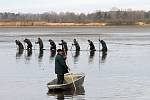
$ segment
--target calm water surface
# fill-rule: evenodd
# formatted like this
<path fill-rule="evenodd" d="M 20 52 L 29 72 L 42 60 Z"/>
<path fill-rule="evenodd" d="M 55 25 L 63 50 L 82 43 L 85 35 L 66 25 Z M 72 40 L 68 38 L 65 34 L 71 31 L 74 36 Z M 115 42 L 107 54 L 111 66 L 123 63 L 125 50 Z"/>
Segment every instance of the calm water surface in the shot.
<path fill-rule="evenodd" d="M 0 59 L 1 63 L 0 70 L 0 98 L 4 100 L 61 100 L 65 99 L 82 100 L 149 100 L 150 98 L 150 47 L 150 27 L 143 27 L 126 26 L 122 27 L 113 27 L 91 28 L 17 28 L 0 28 Z M 71 47 L 73 38 L 76 38 L 79 42 L 83 51 L 77 53 L 74 51 L 68 51 L 68 57 L 67 62 L 70 67 L 72 72 L 83 72 L 86 74 L 84 83 L 82 88 L 76 92 L 72 91 L 63 92 L 59 93 L 47 93 L 48 89 L 46 85 L 49 81 L 53 80 L 56 76 L 54 72 L 54 57 L 49 50 L 49 46 L 48 39 L 52 39 L 56 41 L 57 45 L 62 38 L 68 42 L 69 50 Z M 16 48 L 14 40 L 17 39 L 23 41 L 24 38 L 29 38 L 32 42 L 35 50 L 31 53 L 24 51 L 19 54 Z M 90 39 L 94 42 L 97 50 L 99 50 L 98 38 L 104 39 L 107 43 L 109 49 L 107 55 L 103 55 L 102 52 L 97 51 L 93 53 L 87 50 L 88 44 L 87 40 Z M 38 50 L 38 45 L 33 44 L 39 36 L 43 39 L 46 50 L 41 54 Z M 61 48 L 58 44 L 56 48 Z"/>

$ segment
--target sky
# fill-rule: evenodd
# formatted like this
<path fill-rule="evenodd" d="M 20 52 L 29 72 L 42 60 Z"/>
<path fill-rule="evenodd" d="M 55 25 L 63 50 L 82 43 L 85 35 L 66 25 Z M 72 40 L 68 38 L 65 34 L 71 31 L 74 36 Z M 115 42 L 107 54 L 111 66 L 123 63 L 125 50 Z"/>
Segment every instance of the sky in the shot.
<path fill-rule="evenodd" d="M 89 13 L 94 12 L 99 10 L 104 11 L 109 11 L 112 7 L 116 7 L 121 9 L 125 9 L 130 8 L 134 10 L 146 10 L 146 11 L 150 10 L 150 0 L 0 0 L 0 12 L 6 12 L 23 13 L 40 13 L 53 11 L 58 12 L 67 12 L 84 13 Z"/>

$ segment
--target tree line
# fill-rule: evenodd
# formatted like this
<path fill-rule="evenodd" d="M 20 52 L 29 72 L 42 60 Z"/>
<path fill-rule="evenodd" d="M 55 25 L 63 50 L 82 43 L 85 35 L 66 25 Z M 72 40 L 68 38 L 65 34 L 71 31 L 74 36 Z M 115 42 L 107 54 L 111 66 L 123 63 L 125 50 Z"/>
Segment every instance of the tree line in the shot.
<path fill-rule="evenodd" d="M 50 23 L 102 23 L 119 24 L 133 24 L 137 22 L 143 22 L 149 24 L 150 22 L 150 11 L 123 11 L 120 10 L 116 11 L 99 11 L 91 13 L 86 14 L 84 13 L 79 13 L 79 14 L 72 12 L 62 12 L 58 13 L 54 12 L 48 12 L 40 14 L 33 14 L 15 13 L 6 12 L 4 13 L 0 13 L 0 21 L 44 21 Z"/>

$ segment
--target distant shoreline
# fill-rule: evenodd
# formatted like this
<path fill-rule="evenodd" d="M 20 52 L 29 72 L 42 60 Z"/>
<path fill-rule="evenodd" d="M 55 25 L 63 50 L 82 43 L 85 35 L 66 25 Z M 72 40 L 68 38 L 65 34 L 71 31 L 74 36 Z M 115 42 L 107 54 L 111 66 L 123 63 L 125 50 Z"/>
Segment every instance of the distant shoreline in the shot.
<path fill-rule="evenodd" d="M 42 21 L 40 22 L 33 21 L 35 22 L 29 21 L 2 21 L 4 22 L 0 21 L 0 28 L 57 28 L 57 27 L 61 28 L 65 27 L 63 28 L 67 28 L 71 27 L 69 28 L 76 27 L 100 27 L 115 26 L 131 26 L 129 25 L 134 26 L 150 26 L 150 24 L 146 24 L 143 22 L 139 22 L 132 24 L 120 23 L 122 24 L 108 23 L 50 23 Z"/>

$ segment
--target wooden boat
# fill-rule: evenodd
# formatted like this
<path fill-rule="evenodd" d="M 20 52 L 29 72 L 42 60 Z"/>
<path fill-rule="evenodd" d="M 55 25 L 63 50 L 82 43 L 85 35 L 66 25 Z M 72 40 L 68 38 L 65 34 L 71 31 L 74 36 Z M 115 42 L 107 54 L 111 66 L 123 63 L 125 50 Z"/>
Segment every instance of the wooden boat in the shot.
<path fill-rule="evenodd" d="M 76 90 L 73 89 L 71 90 L 72 89 L 68 90 L 63 91 L 65 90 L 61 90 L 57 91 L 59 90 L 56 91 L 52 90 L 48 90 L 48 91 L 47 95 L 50 96 L 56 96 L 57 98 L 65 96 L 74 96 L 81 95 L 85 95 L 85 91 L 83 86 L 76 88 Z"/>
<path fill-rule="evenodd" d="M 47 86 L 49 89 L 50 90 L 65 90 L 74 89 L 79 87 L 82 86 L 83 82 L 84 82 L 85 74 L 83 73 L 78 73 L 74 74 L 72 73 L 68 73 L 70 74 L 65 74 L 64 77 L 64 83 L 62 84 L 57 84 L 57 79 L 55 79 L 48 83 Z"/>

